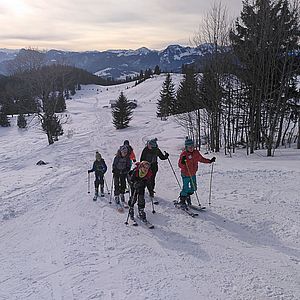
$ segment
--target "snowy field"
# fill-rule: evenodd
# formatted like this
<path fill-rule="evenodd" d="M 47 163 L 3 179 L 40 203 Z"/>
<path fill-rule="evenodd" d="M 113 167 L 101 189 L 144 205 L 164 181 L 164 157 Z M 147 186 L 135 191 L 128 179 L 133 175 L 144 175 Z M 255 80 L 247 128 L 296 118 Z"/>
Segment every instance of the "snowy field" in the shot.
<path fill-rule="evenodd" d="M 175 208 L 171 202 L 179 195 L 179 188 L 168 161 L 159 161 L 156 195 L 161 204 L 155 206 L 156 213 L 152 214 L 151 203 L 146 195 L 146 210 L 148 219 L 156 226 L 152 231 L 141 225 L 137 227 L 124 225 L 127 213 L 119 214 L 114 205 L 109 203 L 109 195 L 95 202 L 87 191 L 87 171 L 93 164 L 96 149 L 102 154 L 108 166 L 106 181 L 111 186 L 111 166 L 115 153 L 125 139 L 129 140 L 139 158 L 147 139 L 157 137 L 160 150 L 170 152 L 170 160 L 180 180 L 180 173 L 176 164 L 184 142 L 185 131 L 171 119 L 164 122 L 156 118 L 156 102 L 165 77 L 159 76 L 134 87 L 132 83 L 109 87 L 91 85 L 85 86 L 66 104 L 71 119 L 64 127 L 65 134 L 54 145 L 48 146 L 46 135 L 31 121 L 28 131 L 18 129 L 13 119 L 11 128 L 0 128 L 0 229 L 0 299 L 65 300 L 111 299 L 118 300 L 208 300 L 213 299 L 300 300 L 300 163 L 300 150 L 293 148 L 276 150 L 275 157 L 267 158 L 264 150 L 247 157 L 242 149 L 231 158 L 220 154 L 204 154 L 207 158 L 218 157 L 214 167 L 211 206 L 194 219 Z M 111 122 L 111 111 L 107 101 L 117 98 L 122 90 L 129 99 L 138 99 L 138 104 L 129 128 L 116 131 Z M 209 187 L 211 164 L 200 164 L 197 176 L 199 197 L 202 204 L 208 206 Z M 35 165 L 38 160 L 43 160 L 49 164 L 42 166 Z M 178 85 L 179 77 L 174 75 L 173 80 Z M 93 192 L 93 175 L 90 186 Z"/>

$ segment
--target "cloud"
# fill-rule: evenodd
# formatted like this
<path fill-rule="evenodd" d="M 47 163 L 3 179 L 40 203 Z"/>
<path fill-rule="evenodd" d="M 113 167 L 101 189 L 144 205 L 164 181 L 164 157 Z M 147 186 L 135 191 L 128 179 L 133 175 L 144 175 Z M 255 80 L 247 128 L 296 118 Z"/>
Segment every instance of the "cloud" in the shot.
<path fill-rule="evenodd" d="M 188 44 L 190 39 L 198 28 L 202 17 L 211 6 L 210 1 L 204 0 L 188 0 L 184 1 L 174 0 L 170 1 L 152 0 L 46 0 L 7 0 L 7 5 L 0 5 L 0 22 L 2 46 L 10 48 L 16 45 L 23 47 L 32 41 L 35 46 L 56 48 L 71 49 L 80 51 L 94 49 L 101 50 L 117 48 L 129 48 L 134 49 L 144 46 L 154 49 L 161 49 L 171 43 L 181 43 Z M 236 6 L 242 0 L 222 0 Z M 22 13 L 18 10 L 13 10 L 13 4 L 22 4 Z"/>

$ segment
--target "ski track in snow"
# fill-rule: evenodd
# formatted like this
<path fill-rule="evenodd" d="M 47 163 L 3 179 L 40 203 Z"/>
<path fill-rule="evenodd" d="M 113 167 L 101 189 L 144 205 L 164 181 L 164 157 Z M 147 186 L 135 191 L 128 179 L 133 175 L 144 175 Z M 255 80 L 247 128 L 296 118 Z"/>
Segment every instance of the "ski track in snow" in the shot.
<path fill-rule="evenodd" d="M 94 175 L 90 177 L 91 194 L 87 194 L 88 169 L 93 165 L 95 150 L 99 150 L 108 165 L 108 171 L 105 178 L 110 190 L 111 182 L 111 166 L 114 155 L 125 139 L 129 139 L 138 159 L 148 139 L 157 137 L 161 150 L 170 152 L 170 160 L 181 183 L 177 163 L 185 133 L 171 118 L 164 122 L 156 118 L 156 104 L 164 77 L 158 76 L 136 86 L 129 84 L 107 87 L 91 85 L 85 86 L 66 104 L 70 115 L 70 122 L 64 126 L 65 135 L 53 145 L 47 146 L 46 136 L 34 127 L 26 131 L 20 131 L 14 126 L 8 129 L 0 129 L 1 142 L 0 161 L 1 178 L 0 193 L 0 263 L 0 299 L 113 299 L 137 300 L 152 299 L 252 299 L 293 300 L 300 299 L 300 260 L 299 243 L 300 229 L 299 178 L 299 153 L 293 157 L 296 150 L 286 149 L 273 158 L 266 158 L 263 153 L 247 157 L 239 151 L 232 159 L 219 153 L 214 167 L 212 205 L 208 207 L 209 184 L 211 165 L 201 164 L 197 175 L 199 200 L 208 208 L 192 219 L 172 204 L 179 194 L 179 188 L 168 161 L 159 161 L 159 171 L 157 176 L 156 197 L 160 202 L 153 215 L 150 199 L 146 195 L 146 210 L 149 221 L 156 227 L 151 231 L 141 224 L 136 227 L 124 224 L 128 210 L 124 214 L 118 213 L 113 202 L 109 205 L 109 194 L 92 202 Z M 138 99 L 138 104 L 129 128 L 118 131 L 113 128 L 108 100 L 117 98 L 122 90 L 129 99 Z M 40 158 L 49 164 L 43 166 L 34 165 Z M 180 77 L 174 74 L 174 80 L 178 86 Z M 197 205 L 197 198 L 193 196 L 193 203 Z"/>

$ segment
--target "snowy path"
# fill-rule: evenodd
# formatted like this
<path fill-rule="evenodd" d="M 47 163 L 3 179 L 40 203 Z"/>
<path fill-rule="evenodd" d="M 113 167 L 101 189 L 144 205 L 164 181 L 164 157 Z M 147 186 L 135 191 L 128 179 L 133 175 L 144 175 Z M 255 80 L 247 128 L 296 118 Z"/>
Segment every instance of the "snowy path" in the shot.
<path fill-rule="evenodd" d="M 162 150 L 170 152 L 170 159 L 179 179 L 177 161 L 185 133 L 171 120 L 162 123 L 155 116 L 155 104 L 163 79 L 156 78 L 143 84 L 124 90 L 129 98 L 138 98 L 139 105 L 134 114 L 134 118 L 129 129 L 117 131 L 112 127 L 110 109 L 102 108 L 122 90 L 121 85 L 102 89 L 101 93 L 95 86 L 86 86 L 67 105 L 72 119 L 64 131 L 72 131 L 72 137 L 63 136 L 60 141 L 47 147 L 45 135 L 35 129 L 20 133 L 14 126 L 7 131 L 0 129 L 1 143 L 0 158 L 1 181 L 0 224 L 0 296 L 0 300 L 23 299 L 120 299 L 124 300 L 163 299 L 263 299 L 300 299 L 300 213 L 299 190 L 300 182 L 299 153 L 292 149 L 282 150 L 274 159 L 256 155 L 246 158 L 241 152 L 231 159 L 219 154 L 217 158 L 213 180 L 212 206 L 195 218 L 191 218 L 173 206 L 172 201 L 177 198 L 179 190 L 178 185 L 167 161 L 160 161 L 156 192 L 160 204 L 155 206 L 156 214 L 151 214 L 152 208 L 148 197 L 146 207 L 148 219 L 156 226 L 152 231 L 141 225 L 137 227 L 124 225 L 128 211 L 123 214 L 118 213 L 113 204 L 108 203 L 108 196 L 92 202 L 93 180 L 91 176 L 91 194 L 87 194 L 87 169 L 91 167 L 96 149 L 100 151 L 108 165 L 107 182 L 111 186 L 111 165 L 115 152 L 125 139 L 129 139 L 139 158 L 147 138 L 157 137 Z M 203 204 L 207 206 L 211 165 L 201 164 L 198 173 L 199 196 Z M 40 158 L 50 163 L 45 166 L 35 166 Z M 18 142 L 11 137 L 18 135 Z"/>

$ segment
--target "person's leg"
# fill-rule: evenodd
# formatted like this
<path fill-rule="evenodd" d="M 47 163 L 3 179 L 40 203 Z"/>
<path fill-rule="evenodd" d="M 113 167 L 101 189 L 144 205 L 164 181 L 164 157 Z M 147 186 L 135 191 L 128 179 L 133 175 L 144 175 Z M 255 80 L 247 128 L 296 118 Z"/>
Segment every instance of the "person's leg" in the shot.
<path fill-rule="evenodd" d="M 145 199 L 144 195 L 145 193 L 145 189 L 143 188 L 141 188 L 138 194 L 138 208 L 139 216 L 141 220 L 146 220 L 146 214 L 144 210 L 145 208 Z"/>
<path fill-rule="evenodd" d="M 182 180 L 183 184 L 182 189 L 180 193 L 180 203 L 182 206 L 186 206 L 187 197 L 190 190 L 190 177 L 182 175 Z"/>
<path fill-rule="evenodd" d="M 129 214 L 131 219 L 134 219 L 134 204 L 136 203 L 137 199 L 137 193 L 132 187 L 132 193 L 130 198 L 128 202 L 129 208 Z"/>
<path fill-rule="evenodd" d="M 95 189 L 95 195 L 99 196 L 98 195 L 99 187 L 100 182 L 98 177 L 96 176 L 94 183 Z"/>
<path fill-rule="evenodd" d="M 147 182 L 147 186 L 149 193 L 150 197 L 154 197 L 155 179 L 156 180 L 157 169 L 153 169 L 152 172 L 153 175 L 150 181 L 149 182 L 148 184 Z"/>
<path fill-rule="evenodd" d="M 100 190 L 101 194 L 104 194 L 104 179 L 103 175 L 101 175 L 99 176 Z"/>
<path fill-rule="evenodd" d="M 120 179 L 119 175 L 115 174 L 114 175 L 114 198 L 117 205 L 119 202 L 120 186 L 119 182 L 120 180 Z"/>

